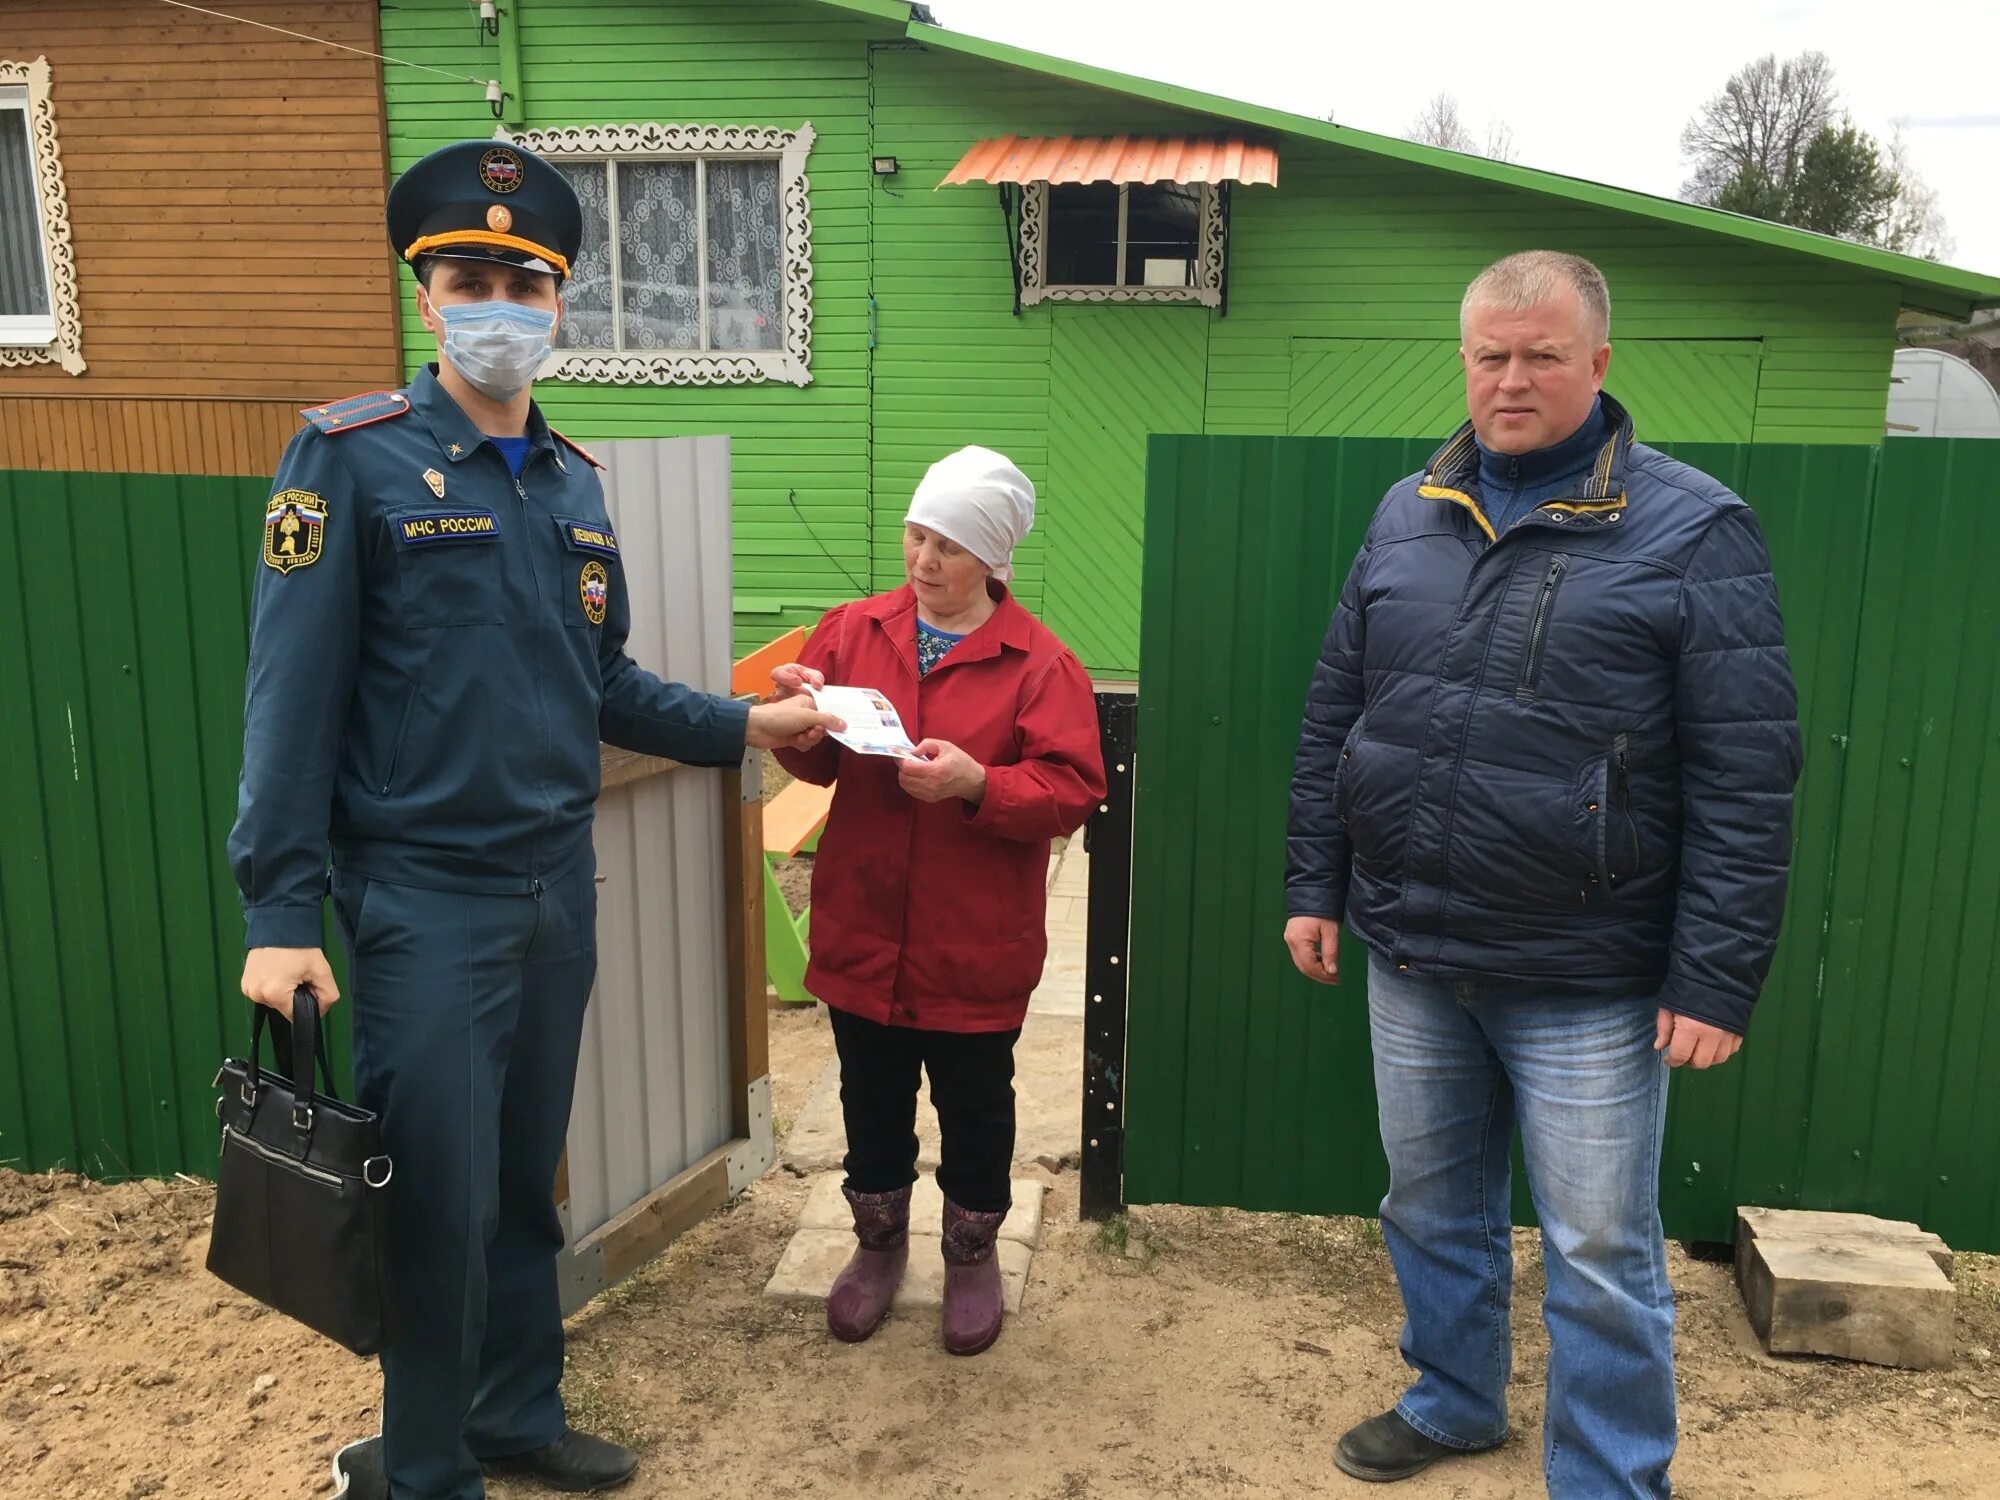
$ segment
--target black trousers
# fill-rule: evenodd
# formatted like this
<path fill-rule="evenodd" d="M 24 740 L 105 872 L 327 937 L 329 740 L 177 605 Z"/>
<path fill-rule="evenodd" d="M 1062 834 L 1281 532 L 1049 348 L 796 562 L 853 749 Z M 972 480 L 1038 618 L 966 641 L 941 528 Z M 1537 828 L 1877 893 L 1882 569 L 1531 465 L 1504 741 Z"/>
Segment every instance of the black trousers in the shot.
<path fill-rule="evenodd" d="M 1010 1206 L 1012 1160 L 1015 1140 L 1014 1047 L 1021 1032 L 957 1033 L 881 1025 L 829 1007 L 841 1071 L 841 1096 L 848 1146 L 844 1163 L 849 1188 L 861 1193 L 893 1192 L 915 1181 L 918 1146 L 915 1125 L 920 1070 L 927 1070 L 942 1137 L 938 1185 L 949 1200 L 973 1212 L 1001 1212 Z"/>

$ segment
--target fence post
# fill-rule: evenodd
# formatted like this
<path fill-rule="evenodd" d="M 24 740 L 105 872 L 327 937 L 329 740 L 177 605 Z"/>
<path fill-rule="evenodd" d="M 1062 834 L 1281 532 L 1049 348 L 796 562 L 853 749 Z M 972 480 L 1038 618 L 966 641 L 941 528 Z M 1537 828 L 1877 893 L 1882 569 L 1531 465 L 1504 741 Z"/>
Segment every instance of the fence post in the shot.
<path fill-rule="evenodd" d="M 1088 934 L 1085 976 L 1084 1070 L 1080 1215 L 1085 1220 L 1109 1219 L 1123 1208 L 1123 1163 L 1129 952 L 1135 764 L 1138 699 L 1135 694 L 1105 692 L 1097 695 L 1102 749 L 1108 785 L 1107 796 L 1086 827 L 1090 854 Z"/>

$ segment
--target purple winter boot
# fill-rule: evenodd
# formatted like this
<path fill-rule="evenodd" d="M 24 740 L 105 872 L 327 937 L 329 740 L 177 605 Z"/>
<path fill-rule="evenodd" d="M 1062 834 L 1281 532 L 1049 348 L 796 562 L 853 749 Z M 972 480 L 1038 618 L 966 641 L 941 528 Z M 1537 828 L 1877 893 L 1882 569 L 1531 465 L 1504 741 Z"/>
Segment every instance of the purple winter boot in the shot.
<path fill-rule="evenodd" d="M 985 1213 L 966 1210 L 946 1198 L 943 1219 L 942 1250 L 946 1266 L 942 1318 L 943 1341 L 949 1354 L 967 1356 L 983 1353 L 998 1339 L 1004 1315 L 1004 1298 L 1001 1273 L 995 1253 L 995 1240 L 1007 1211 Z"/>
<path fill-rule="evenodd" d="M 867 1340 L 887 1316 L 906 1267 L 908 1251 L 907 1235 L 912 1187 L 907 1186 L 891 1193 L 863 1194 L 844 1186 L 842 1190 L 851 1208 L 858 1247 L 833 1284 L 826 1302 L 827 1327 L 836 1338 L 855 1343 Z"/>

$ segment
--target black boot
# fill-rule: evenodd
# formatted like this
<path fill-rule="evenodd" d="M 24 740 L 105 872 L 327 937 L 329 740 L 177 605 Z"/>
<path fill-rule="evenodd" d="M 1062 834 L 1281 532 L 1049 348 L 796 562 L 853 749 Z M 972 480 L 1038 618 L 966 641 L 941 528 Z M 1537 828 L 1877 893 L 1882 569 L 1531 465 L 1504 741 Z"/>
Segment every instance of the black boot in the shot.
<path fill-rule="evenodd" d="M 482 1471 L 490 1477 L 527 1477 L 552 1490 L 565 1493 L 592 1493 L 621 1486 L 635 1475 L 639 1459 L 632 1450 L 571 1428 L 555 1443 L 529 1452 L 480 1460 Z"/>
<path fill-rule="evenodd" d="M 1489 1450 L 1468 1450 L 1435 1441 L 1413 1428 L 1399 1412 L 1393 1410 L 1352 1427 L 1340 1440 L 1335 1451 L 1336 1466 L 1351 1477 L 1370 1482 L 1391 1482 L 1413 1477 L 1442 1458 Z"/>
<path fill-rule="evenodd" d="M 385 1472 L 382 1435 L 378 1434 L 347 1445 L 336 1452 L 332 1464 L 334 1476 L 333 1500 L 389 1500 L 390 1492 Z"/>

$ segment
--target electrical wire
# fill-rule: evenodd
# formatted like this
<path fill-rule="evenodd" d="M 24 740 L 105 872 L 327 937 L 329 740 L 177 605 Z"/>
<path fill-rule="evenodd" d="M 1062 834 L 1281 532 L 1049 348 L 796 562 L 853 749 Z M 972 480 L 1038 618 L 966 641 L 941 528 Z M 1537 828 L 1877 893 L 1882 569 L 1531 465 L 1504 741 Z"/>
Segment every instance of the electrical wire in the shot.
<path fill-rule="evenodd" d="M 787 498 L 789 505 L 810 538 L 859 596 L 865 597 L 874 591 L 867 584 L 855 576 L 819 535 L 799 504 L 796 489 L 788 489 Z"/>
<path fill-rule="evenodd" d="M 376 60 L 396 66 L 406 67 L 486 88 L 490 80 L 480 79 L 354 47 L 190 3 L 186 0 L 159 0 L 164 5 L 257 28 Z"/>

